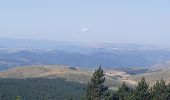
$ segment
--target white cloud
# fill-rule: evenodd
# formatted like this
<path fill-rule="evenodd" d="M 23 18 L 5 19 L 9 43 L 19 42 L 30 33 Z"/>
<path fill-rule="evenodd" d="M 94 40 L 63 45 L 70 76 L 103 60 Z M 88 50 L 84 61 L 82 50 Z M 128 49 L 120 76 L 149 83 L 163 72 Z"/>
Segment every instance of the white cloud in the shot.
<path fill-rule="evenodd" d="M 88 28 L 86 27 L 82 29 L 81 32 L 83 33 L 88 31 Z"/>

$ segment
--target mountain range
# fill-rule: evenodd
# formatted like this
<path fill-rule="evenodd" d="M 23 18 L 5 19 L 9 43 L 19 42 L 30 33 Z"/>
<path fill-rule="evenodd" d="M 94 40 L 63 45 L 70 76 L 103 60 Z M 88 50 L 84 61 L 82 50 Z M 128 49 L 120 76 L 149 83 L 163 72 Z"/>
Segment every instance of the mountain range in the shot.
<path fill-rule="evenodd" d="M 0 39 L 0 70 L 5 70 L 14 67 L 22 66 L 37 65 L 50 65 L 54 64 L 71 66 L 76 67 L 88 68 L 92 68 L 92 69 L 100 65 L 104 66 L 106 68 L 133 68 L 138 67 L 147 68 L 152 68 L 152 66 L 164 63 L 170 61 L 170 49 L 166 48 L 148 45 L 126 44 L 113 44 L 109 43 L 103 44 L 96 43 L 92 44 L 88 43 L 61 42 L 53 41 L 42 40 L 14 39 Z"/>

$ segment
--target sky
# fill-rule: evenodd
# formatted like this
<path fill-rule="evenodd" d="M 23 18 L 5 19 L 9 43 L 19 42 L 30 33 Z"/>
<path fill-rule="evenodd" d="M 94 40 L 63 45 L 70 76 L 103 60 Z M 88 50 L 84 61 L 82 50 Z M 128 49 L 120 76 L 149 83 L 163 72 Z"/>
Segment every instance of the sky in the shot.
<path fill-rule="evenodd" d="M 170 0 L 0 0 L 0 38 L 11 38 L 32 39 L 45 40 L 68 41 L 86 42 L 93 43 L 122 43 L 149 44 L 153 44 L 170 45 Z"/>

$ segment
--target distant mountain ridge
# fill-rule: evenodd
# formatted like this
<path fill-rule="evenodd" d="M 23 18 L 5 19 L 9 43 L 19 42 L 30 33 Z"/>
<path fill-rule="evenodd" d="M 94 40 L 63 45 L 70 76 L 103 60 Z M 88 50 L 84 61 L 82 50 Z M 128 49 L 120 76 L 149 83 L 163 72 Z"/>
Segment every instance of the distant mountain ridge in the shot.
<path fill-rule="evenodd" d="M 38 65 L 45 65 L 58 64 L 72 66 L 80 67 L 91 68 L 95 67 L 99 65 L 104 65 L 102 66 L 110 68 L 114 67 L 118 68 L 127 67 L 142 67 L 149 68 L 154 65 L 170 61 L 170 50 L 154 46 L 150 46 L 131 44 L 92 44 L 80 43 L 58 42 L 53 41 L 33 40 L 11 39 L 0 39 L 0 69 L 3 70 L 13 67 L 19 66 Z"/>

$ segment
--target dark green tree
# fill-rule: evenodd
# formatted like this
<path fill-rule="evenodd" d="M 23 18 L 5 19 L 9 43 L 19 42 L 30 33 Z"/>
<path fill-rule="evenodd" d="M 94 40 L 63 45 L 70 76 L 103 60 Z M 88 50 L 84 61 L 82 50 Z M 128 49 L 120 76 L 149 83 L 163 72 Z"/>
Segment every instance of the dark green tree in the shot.
<path fill-rule="evenodd" d="M 123 82 L 123 83 L 119 88 L 117 92 L 118 93 L 116 93 L 120 100 L 130 100 L 132 90 L 127 86 L 125 82 Z"/>
<path fill-rule="evenodd" d="M 167 86 L 167 95 L 168 93 L 167 98 L 169 100 L 170 100 L 170 82 Z"/>
<path fill-rule="evenodd" d="M 119 100 L 119 97 L 115 91 L 111 93 L 111 99 L 108 100 Z"/>
<path fill-rule="evenodd" d="M 21 100 L 21 96 L 16 96 L 16 100 Z"/>
<path fill-rule="evenodd" d="M 166 80 L 165 82 L 162 78 L 161 80 L 156 82 L 156 84 L 154 84 L 151 90 L 152 98 L 152 100 L 168 100 L 168 89 L 166 85 Z"/>
<path fill-rule="evenodd" d="M 86 91 L 86 99 L 89 100 L 105 100 L 110 98 L 108 98 L 109 96 L 108 87 L 104 86 L 105 79 L 104 75 L 103 70 L 101 67 L 101 65 L 94 73 L 92 78 L 91 79 L 91 80 L 88 84 Z"/>
<path fill-rule="evenodd" d="M 135 89 L 133 95 L 133 99 L 136 100 L 150 100 L 150 93 L 149 84 L 146 82 L 144 77 L 142 77 L 141 81 L 138 82 L 138 85 Z"/>

